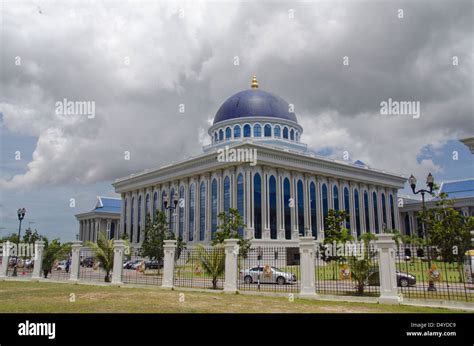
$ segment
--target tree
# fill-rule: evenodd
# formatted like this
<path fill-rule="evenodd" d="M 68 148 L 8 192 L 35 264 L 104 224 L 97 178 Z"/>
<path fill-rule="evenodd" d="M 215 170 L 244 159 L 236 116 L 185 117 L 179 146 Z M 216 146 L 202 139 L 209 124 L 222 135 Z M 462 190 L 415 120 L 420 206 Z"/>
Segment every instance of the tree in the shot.
<path fill-rule="evenodd" d="M 243 222 L 242 218 L 237 209 L 233 208 L 229 208 L 229 212 L 223 212 L 219 213 L 218 217 L 220 221 L 220 225 L 218 227 L 218 231 L 216 232 L 212 241 L 212 245 L 223 244 L 225 239 L 238 239 L 238 244 L 240 248 L 239 253 L 240 257 L 246 258 L 250 249 L 251 245 L 251 239 L 245 239 L 239 234 L 239 230 L 246 226 Z"/>
<path fill-rule="evenodd" d="M 113 239 L 108 240 L 103 232 L 99 232 L 97 243 L 92 242 L 90 241 L 86 242 L 86 246 L 90 247 L 94 253 L 94 257 L 99 261 L 99 265 L 106 273 L 104 280 L 106 282 L 110 282 L 111 276 L 110 278 L 110 273 L 113 269 L 114 249 L 114 243 Z"/>
<path fill-rule="evenodd" d="M 451 263 L 457 262 L 461 266 L 463 262 L 465 252 L 471 248 L 471 232 L 474 228 L 474 217 L 470 216 L 465 216 L 460 212 L 453 208 L 454 201 L 449 199 L 447 194 L 441 193 L 435 207 L 427 210 L 424 216 L 425 226 L 429 230 L 427 240 L 429 244 L 437 247 L 444 261 Z"/>
<path fill-rule="evenodd" d="M 58 260 L 61 260 L 66 258 L 70 252 L 71 248 L 69 244 L 61 244 L 59 239 L 53 239 L 50 243 L 47 238 L 48 237 L 42 236 L 41 238 L 44 242 L 44 246 L 42 263 L 42 267 L 44 278 L 47 278 L 48 274 L 52 271 L 54 263 Z"/>
<path fill-rule="evenodd" d="M 357 256 L 348 256 L 348 263 L 351 269 L 351 275 L 352 279 L 356 281 L 357 293 L 361 295 L 364 293 L 364 289 L 367 283 L 367 280 L 371 271 L 373 267 L 373 259 L 376 255 L 376 251 L 371 251 L 370 246 L 371 241 L 378 239 L 372 232 L 368 232 L 361 235 L 359 239 L 363 242 L 364 245 L 362 258 L 358 258 Z"/>
<path fill-rule="evenodd" d="M 141 256 L 147 257 L 151 260 L 162 261 L 164 256 L 164 240 L 177 240 L 177 248 L 175 254 L 175 261 L 179 258 L 186 245 L 183 241 L 181 237 L 176 238 L 174 234 L 169 231 L 166 213 L 157 209 L 153 223 L 148 214 L 145 230 L 145 237 L 141 249 Z"/>
<path fill-rule="evenodd" d="M 330 209 L 325 219 L 325 235 L 323 243 L 319 245 L 320 247 L 321 258 L 326 262 L 335 261 L 344 261 L 346 257 L 335 255 L 326 255 L 326 249 L 329 244 L 344 244 L 349 241 L 354 240 L 349 230 L 345 226 L 345 224 L 348 219 L 348 213 L 345 211 L 337 211 L 333 209 Z"/>
<path fill-rule="evenodd" d="M 194 261 L 198 263 L 203 269 L 206 274 L 212 278 L 212 283 L 213 289 L 217 289 L 218 278 L 224 273 L 225 269 L 225 253 L 222 244 L 218 244 L 212 247 L 207 249 L 199 243 L 196 247 L 196 251 L 193 256 L 188 259 L 188 261 Z"/>
<path fill-rule="evenodd" d="M 27 229 L 26 229 L 24 234 L 23 237 L 23 242 L 31 244 L 33 244 L 37 241 L 42 239 L 42 236 L 38 233 L 36 229 L 33 231 L 29 228 Z"/>

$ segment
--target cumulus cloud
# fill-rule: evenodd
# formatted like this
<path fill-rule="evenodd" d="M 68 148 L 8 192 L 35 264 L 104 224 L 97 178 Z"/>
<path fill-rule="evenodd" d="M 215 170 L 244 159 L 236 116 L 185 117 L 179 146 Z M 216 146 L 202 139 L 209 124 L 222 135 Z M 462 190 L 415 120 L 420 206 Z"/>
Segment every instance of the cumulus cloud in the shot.
<path fill-rule="evenodd" d="M 208 122 L 223 101 L 232 94 L 249 86 L 251 75 L 257 74 L 262 88 L 280 95 L 295 106 L 298 118 L 305 129 L 302 138 L 314 150 L 329 148 L 336 158 L 346 149 L 353 159 L 361 159 L 373 167 L 401 173 L 435 171 L 444 169 L 420 155 L 425 147 L 439 148 L 450 139 L 469 135 L 472 130 L 472 60 L 471 3 L 459 1 L 454 4 L 421 2 L 403 4 L 404 19 L 397 18 L 398 5 L 369 2 L 345 3 L 251 3 L 185 2 L 181 3 L 123 2 L 43 2 L 39 13 L 34 2 L 8 3 L 4 5 L 3 26 L 4 57 L 2 67 L 0 110 L 3 114 L 3 126 L 12 132 L 37 137 L 37 144 L 25 171 L 0 180 L 0 187 L 7 189 L 74 183 L 86 184 L 110 180 L 201 152 L 198 143 L 205 144 Z M 389 99 L 421 102 L 421 118 L 379 115 L 380 102 Z M 96 116 L 91 119 L 83 115 L 64 116 L 55 113 L 55 103 L 64 99 L 95 102 Z M 452 66 L 452 56 L 459 57 L 459 66 Z M 342 65 L 345 56 L 349 57 L 349 66 Z M 181 104 L 186 108 L 184 113 L 178 112 Z"/>

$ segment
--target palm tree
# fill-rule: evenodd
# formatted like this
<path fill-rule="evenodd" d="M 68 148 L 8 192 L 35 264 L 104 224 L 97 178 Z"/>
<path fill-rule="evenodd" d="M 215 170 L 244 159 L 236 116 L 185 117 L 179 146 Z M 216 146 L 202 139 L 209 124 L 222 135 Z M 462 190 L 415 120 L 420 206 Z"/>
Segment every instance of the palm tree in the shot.
<path fill-rule="evenodd" d="M 51 271 L 56 260 L 62 259 L 66 257 L 70 250 L 70 246 L 66 245 L 61 245 L 58 239 L 53 239 L 50 243 L 46 237 L 41 237 L 44 242 L 44 249 L 42 263 L 42 267 L 44 278 L 46 278 Z"/>
<path fill-rule="evenodd" d="M 95 257 L 99 262 L 99 266 L 105 270 L 106 274 L 104 280 L 106 282 L 110 282 L 111 277 L 110 273 L 113 269 L 114 251 L 114 239 L 108 240 L 104 233 L 100 232 L 98 238 L 97 243 L 92 242 L 88 241 L 85 246 L 89 246 L 94 253 Z"/>
<path fill-rule="evenodd" d="M 193 260 L 197 262 L 202 268 L 205 273 L 212 278 L 212 283 L 213 289 L 217 289 L 218 278 L 224 273 L 225 269 L 225 256 L 224 247 L 221 245 L 217 245 L 212 248 L 207 249 L 199 243 L 196 248 L 196 252 L 194 256 L 187 260 Z"/>

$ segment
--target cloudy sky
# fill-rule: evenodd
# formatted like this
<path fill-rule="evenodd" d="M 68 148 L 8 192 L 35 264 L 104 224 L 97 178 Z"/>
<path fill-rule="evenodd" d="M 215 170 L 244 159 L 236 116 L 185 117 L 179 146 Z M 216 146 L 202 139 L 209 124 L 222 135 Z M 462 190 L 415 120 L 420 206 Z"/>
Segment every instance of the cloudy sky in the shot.
<path fill-rule="evenodd" d="M 1 136 L 0 189 L 0 236 L 17 231 L 16 209 L 27 207 L 25 223 L 45 234 L 65 240 L 72 240 L 79 229 L 73 214 L 91 210 L 97 195 L 115 195 L 111 183 L 114 179 L 200 153 L 200 146 L 207 143 L 207 129 L 221 103 L 232 94 L 249 87 L 252 74 L 256 74 L 262 89 L 276 93 L 295 106 L 296 114 L 305 131 L 301 140 L 318 153 L 340 159 L 347 150 L 352 160 L 361 160 L 373 167 L 409 176 L 413 172 L 421 182 L 430 170 L 438 181 L 473 177 L 474 158 L 458 139 L 474 135 L 473 102 L 472 1 L 346 2 L 235 2 L 67 1 L 2 1 L 0 43 L 0 132 Z M 391 100 L 420 102 L 420 117 L 380 114 L 380 102 Z M 95 116 L 56 114 L 56 102 L 64 100 L 95 102 Z M 185 104 L 185 113 L 179 113 L 179 104 Z M 123 159 L 125 151 L 130 152 L 130 160 Z M 75 207 L 70 207 L 70 198 L 76 199 Z"/>

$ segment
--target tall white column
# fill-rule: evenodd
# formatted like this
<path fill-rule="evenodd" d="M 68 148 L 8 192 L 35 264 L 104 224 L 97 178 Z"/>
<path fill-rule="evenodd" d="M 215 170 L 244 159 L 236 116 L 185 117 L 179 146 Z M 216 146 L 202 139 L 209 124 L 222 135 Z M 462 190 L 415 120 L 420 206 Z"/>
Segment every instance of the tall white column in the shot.
<path fill-rule="evenodd" d="M 7 276 L 8 270 L 8 266 L 10 258 L 11 253 L 10 250 L 13 244 L 9 241 L 7 241 L 2 243 L 2 261 L 0 273 L 0 280 L 4 280 Z"/>
<path fill-rule="evenodd" d="M 174 285 L 174 276 L 175 254 L 177 244 L 176 240 L 164 240 L 164 259 L 163 270 L 162 287 L 172 289 Z"/>
<path fill-rule="evenodd" d="M 114 240 L 114 254 L 113 265 L 112 282 L 110 282 L 114 285 L 118 285 L 122 284 L 123 262 L 123 256 L 125 251 L 125 247 L 126 247 L 125 241 L 121 240 Z"/>
<path fill-rule="evenodd" d="M 378 239 L 376 242 L 376 246 L 378 254 L 379 271 L 380 281 L 380 292 L 379 303 L 390 304 L 397 304 L 401 302 L 401 297 L 398 296 L 397 285 L 395 260 L 396 250 L 396 246 L 395 242 L 392 238 L 394 234 L 384 234 L 382 233 L 378 235 Z"/>
<path fill-rule="evenodd" d="M 70 281 L 78 281 L 79 277 L 80 263 L 80 254 L 83 243 L 82 241 L 73 241 L 71 247 L 72 255 L 70 267 Z"/>
<path fill-rule="evenodd" d="M 42 270 L 43 253 L 45 244 L 44 241 L 40 240 L 35 242 L 34 247 L 35 245 L 34 261 L 34 265 L 32 275 L 32 279 L 40 279 Z"/>
<path fill-rule="evenodd" d="M 225 255 L 225 271 L 224 292 L 231 293 L 237 292 L 238 268 L 238 258 L 239 250 L 238 239 L 224 239 Z"/>
<path fill-rule="evenodd" d="M 314 241 L 314 237 L 299 237 L 300 258 L 301 284 L 300 296 L 307 297 L 317 297 L 315 286 L 315 254 L 316 242 Z"/>

